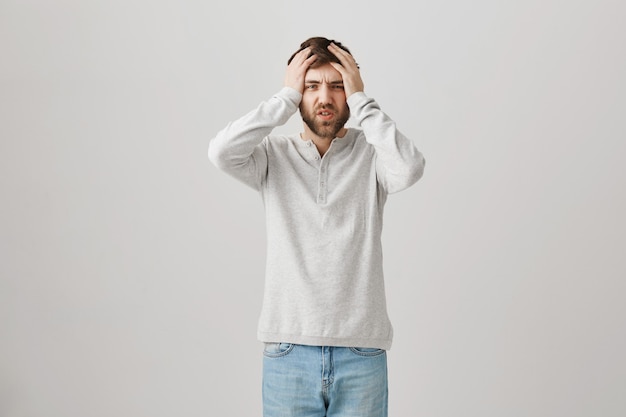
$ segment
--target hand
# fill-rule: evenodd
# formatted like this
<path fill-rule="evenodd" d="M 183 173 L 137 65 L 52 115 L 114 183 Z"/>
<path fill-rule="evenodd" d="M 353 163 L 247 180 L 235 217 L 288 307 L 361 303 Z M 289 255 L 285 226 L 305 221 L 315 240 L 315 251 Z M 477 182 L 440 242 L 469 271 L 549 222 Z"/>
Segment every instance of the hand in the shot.
<path fill-rule="evenodd" d="M 333 62 L 329 63 L 342 75 L 346 98 L 356 92 L 360 92 L 364 91 L 364 86 L 357 63 L 351 54 L 332 43 L 327 47 L 339 60 L 341 64 Z"/>
<path fill-rule="evenodd" d="M 314 55 L 308 56 L 311 52 L 311 48 L 306 48 L 296 54 L 288 66 L 285 77 L 285 86 L 290 87 L 298 91 L 302 94 L 304 91 L 304 86 L 305 76 L 311 64 L 318 58 Z"/>

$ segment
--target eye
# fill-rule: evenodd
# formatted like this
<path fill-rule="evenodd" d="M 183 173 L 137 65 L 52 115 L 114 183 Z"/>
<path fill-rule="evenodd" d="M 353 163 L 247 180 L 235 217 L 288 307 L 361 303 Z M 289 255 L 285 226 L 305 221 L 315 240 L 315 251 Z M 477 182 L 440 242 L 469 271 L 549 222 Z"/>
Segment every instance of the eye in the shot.
<path fill-rule="evenodd" d="M 335 88 L 333 89 L 342 90 L 344 89 L 344 86 L 342 85 L 334 85 L 333 87 Z"/>
<path fill-rule="evenodd" d="M 317 88 L 317 85 L 315 84 L 308 84 L 310 85 L 306 85 L 305 88 L 309 90 L 313 90 Z"/>

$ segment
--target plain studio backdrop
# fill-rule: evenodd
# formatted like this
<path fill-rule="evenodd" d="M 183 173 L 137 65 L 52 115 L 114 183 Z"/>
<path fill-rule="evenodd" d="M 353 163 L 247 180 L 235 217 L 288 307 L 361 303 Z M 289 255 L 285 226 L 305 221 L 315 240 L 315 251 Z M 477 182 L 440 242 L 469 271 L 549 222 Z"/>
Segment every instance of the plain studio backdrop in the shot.
<path fill-rule="evenodd" d="M 361 66 L 366 91 L 425 154 L 427 164 L 424 177 L 414 187 L 389 197 L 385 215 L 384 248 L 389 310 L 396 334 L 389 358 L 391 417 L 583 416 L 622 417 L 626 414 L 626 219 L 626 55 L 624 51 L 626 7 L 622 1 L 460 1 L 416 2 L 191 1 L 71 1 L 1 0 L 0 11 L 0 417 L 261 416 L 261 344 L 255 339 L 262 294 L 265 250 L 264 210 L 259 195 L 212 166 L 205 155 L 210 138 L 230 121 L 246 113 L 282 87 L 287 58 L 309 36 L 326 36 L 346 43 Z M 300 132 L 298 113 L 278 132 Z"/>

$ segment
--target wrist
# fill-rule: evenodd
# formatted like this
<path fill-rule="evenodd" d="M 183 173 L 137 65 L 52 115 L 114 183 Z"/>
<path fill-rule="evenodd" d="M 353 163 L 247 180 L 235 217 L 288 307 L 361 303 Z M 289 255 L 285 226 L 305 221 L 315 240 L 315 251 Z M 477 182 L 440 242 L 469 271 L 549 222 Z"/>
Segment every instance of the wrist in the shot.
<path fill-rule="evenodd" d="M 288 99 L 296 105 L 299 105 L 302 99 L 302 93 L 296 89 L 288 85 L 285 85 L 280 91 L 279 93 Z"/>

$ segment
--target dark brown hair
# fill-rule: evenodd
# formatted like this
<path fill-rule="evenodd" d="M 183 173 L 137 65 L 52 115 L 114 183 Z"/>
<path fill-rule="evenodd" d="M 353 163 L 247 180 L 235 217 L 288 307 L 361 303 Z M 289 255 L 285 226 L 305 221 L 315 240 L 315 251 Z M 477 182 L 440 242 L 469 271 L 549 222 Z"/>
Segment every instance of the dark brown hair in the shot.
<path fill-rule="evenodd" d="M 309 56 L 316 55 L 317 59 L 313 66 L 314 67 L 326 64 L 331 62 L 340 63 L 339 59 L 332 53 L 328 50 L 328 46 L 333 43 L 342 49 L 351 54 L 348 48 L 344 46 L 340 42 L 322 37 L 311 37 L 302 43 L 297 51 L 292 54 L 287 63 L 288 66 L 297 53 L 308 47 L 312 48 Z"/>

